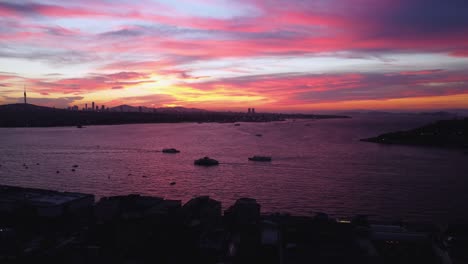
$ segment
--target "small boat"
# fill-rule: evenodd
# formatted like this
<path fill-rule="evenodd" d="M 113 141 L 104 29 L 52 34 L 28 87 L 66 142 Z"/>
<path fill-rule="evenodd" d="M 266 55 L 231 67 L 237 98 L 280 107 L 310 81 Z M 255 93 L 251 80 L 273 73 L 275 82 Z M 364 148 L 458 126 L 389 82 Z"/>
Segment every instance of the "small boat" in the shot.
<path fill-rule="evenodd" d="M 262 134 L 256 134 L 257 137 L 262 137 Z"/>
<path fill-rule="evenodd" d="M 172 153 L 176 154 L 174 153 L 179 153 L 180 151 L 174 148 L 166 148 L 161 151 L 164 153 Z"/>
<path fill-rule="evenodd" d="M 78 125 L 75 127 L 79 128 L 83 128 L 83 126 L 82 125 Z"/>
<path fill-rule="evenodd" d="M 234 124 L 234 126 L 241 126 L 239 125 L 241 124 L 238 123 Z"/>
<path fill-rule="evenodd" d="M 210 157 L 205 157 L 194 161 L 194 165 L 203 166 L 212 166 L 219 165 L 219 162 L 217 160 L 209 158 Z"/>
<path fill-rule="evenodd" d="M 247 158 L 251 161 L 256 161 L 267 162 L 271 162 L 272 160 L 272 158 L 268 156 L 255 156 Z"/>

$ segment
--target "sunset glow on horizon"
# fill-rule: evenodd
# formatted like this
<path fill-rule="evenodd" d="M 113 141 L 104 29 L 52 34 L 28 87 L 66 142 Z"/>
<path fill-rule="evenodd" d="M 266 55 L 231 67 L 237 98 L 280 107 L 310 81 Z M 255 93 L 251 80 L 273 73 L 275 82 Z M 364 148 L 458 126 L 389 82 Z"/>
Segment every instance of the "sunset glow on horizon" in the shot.
<path fill-rule="evenodd" d="M 94 102 L 111 107 L 123 104 L 151 107 L 180 106 L 219 110 L 244 110 L 250 106 L 265 111 L 304 111 L 370 109 L 401 110 L 440 109 L 468 109 L 468 2 L 463 0 L 321 0 L 313 1 L 291 0 L 241 0 L 237 1 L 215 0 L 182 1 L 157 0 L 79 0 L 75 1 L 41 0 L 21 1 L 0 1 L 0 104 L 22 102 L 23 87 L 27 87 L 30 104 L 64 107 Z"/>

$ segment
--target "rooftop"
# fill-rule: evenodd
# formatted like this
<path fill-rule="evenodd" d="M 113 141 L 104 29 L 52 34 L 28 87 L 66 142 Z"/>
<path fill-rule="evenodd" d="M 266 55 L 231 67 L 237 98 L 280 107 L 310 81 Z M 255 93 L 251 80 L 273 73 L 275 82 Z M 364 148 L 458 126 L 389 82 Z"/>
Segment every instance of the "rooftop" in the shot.
<path fill-rule="evenodd" d="M 87 194 L 78 193 L 70 192 L 63 192 L 47 190 L 30 188 L 26 188 L 11 186 L 0 185 L 0 203 L 25 203 L 36 206 L 56 206 L 65 204 L 72 201 L 92 196 L 93 195 Z"/>

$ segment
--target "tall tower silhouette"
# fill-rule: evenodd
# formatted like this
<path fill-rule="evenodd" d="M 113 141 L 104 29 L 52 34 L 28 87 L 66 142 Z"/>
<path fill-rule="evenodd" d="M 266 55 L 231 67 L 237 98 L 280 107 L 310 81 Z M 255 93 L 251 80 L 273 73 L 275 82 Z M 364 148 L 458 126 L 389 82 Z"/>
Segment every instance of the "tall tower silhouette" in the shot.
<path fill-rule="evenodd" d="M 27 104 L 27 95 L 26 90 L 24 85 L 24 104 Z"/>

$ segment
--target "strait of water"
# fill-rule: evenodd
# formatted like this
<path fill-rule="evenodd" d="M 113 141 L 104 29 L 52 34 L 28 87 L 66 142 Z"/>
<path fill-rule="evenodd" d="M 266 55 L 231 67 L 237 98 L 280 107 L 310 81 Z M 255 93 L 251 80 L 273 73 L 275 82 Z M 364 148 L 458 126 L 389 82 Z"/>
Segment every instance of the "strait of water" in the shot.
<path fill-rule="evenodd" d="M 240 127 L 229 123 L 203 123 L 153 124 L 106 126 L 91 126 L 81 129 L 73 127 L 43 128 L 0 128 L 0 184 L 90 193 L 99 197 L 136 193 L 186 201 L 194 196 L 208 195 L 222 202 L 225 208 L 241 197 L 251 197 L 257 199 L 264 212 L 285 212 L 302 215 L 312 215 L 320 211 L 336 217 L 348 217 L 358 214 L 366 214 L 377 219 L 401 219 L 413 221 L 468 221 L 468 156 L 463 151 L 421 147 L 380 145 L 358 141 L 362 138 L 396 130 L 413 128 L 434 120 L 432 116 L 402 115 L 376 116 L 360 115 L 349 119 L 302 120 L 266 123 L 241 123 Z M 206 168 L 194 166 L 193 160 L 207 156 L 220 160 L 220 166 Z M 271 163 L 247 161 L 248 156 L 267 155 L 274 159 Z M 180 154 L 162 154 L 162 148 L 173 148 L 181 150 Z M 76 164 L 80 166 L 73 173 L 72 166 Z"/>

